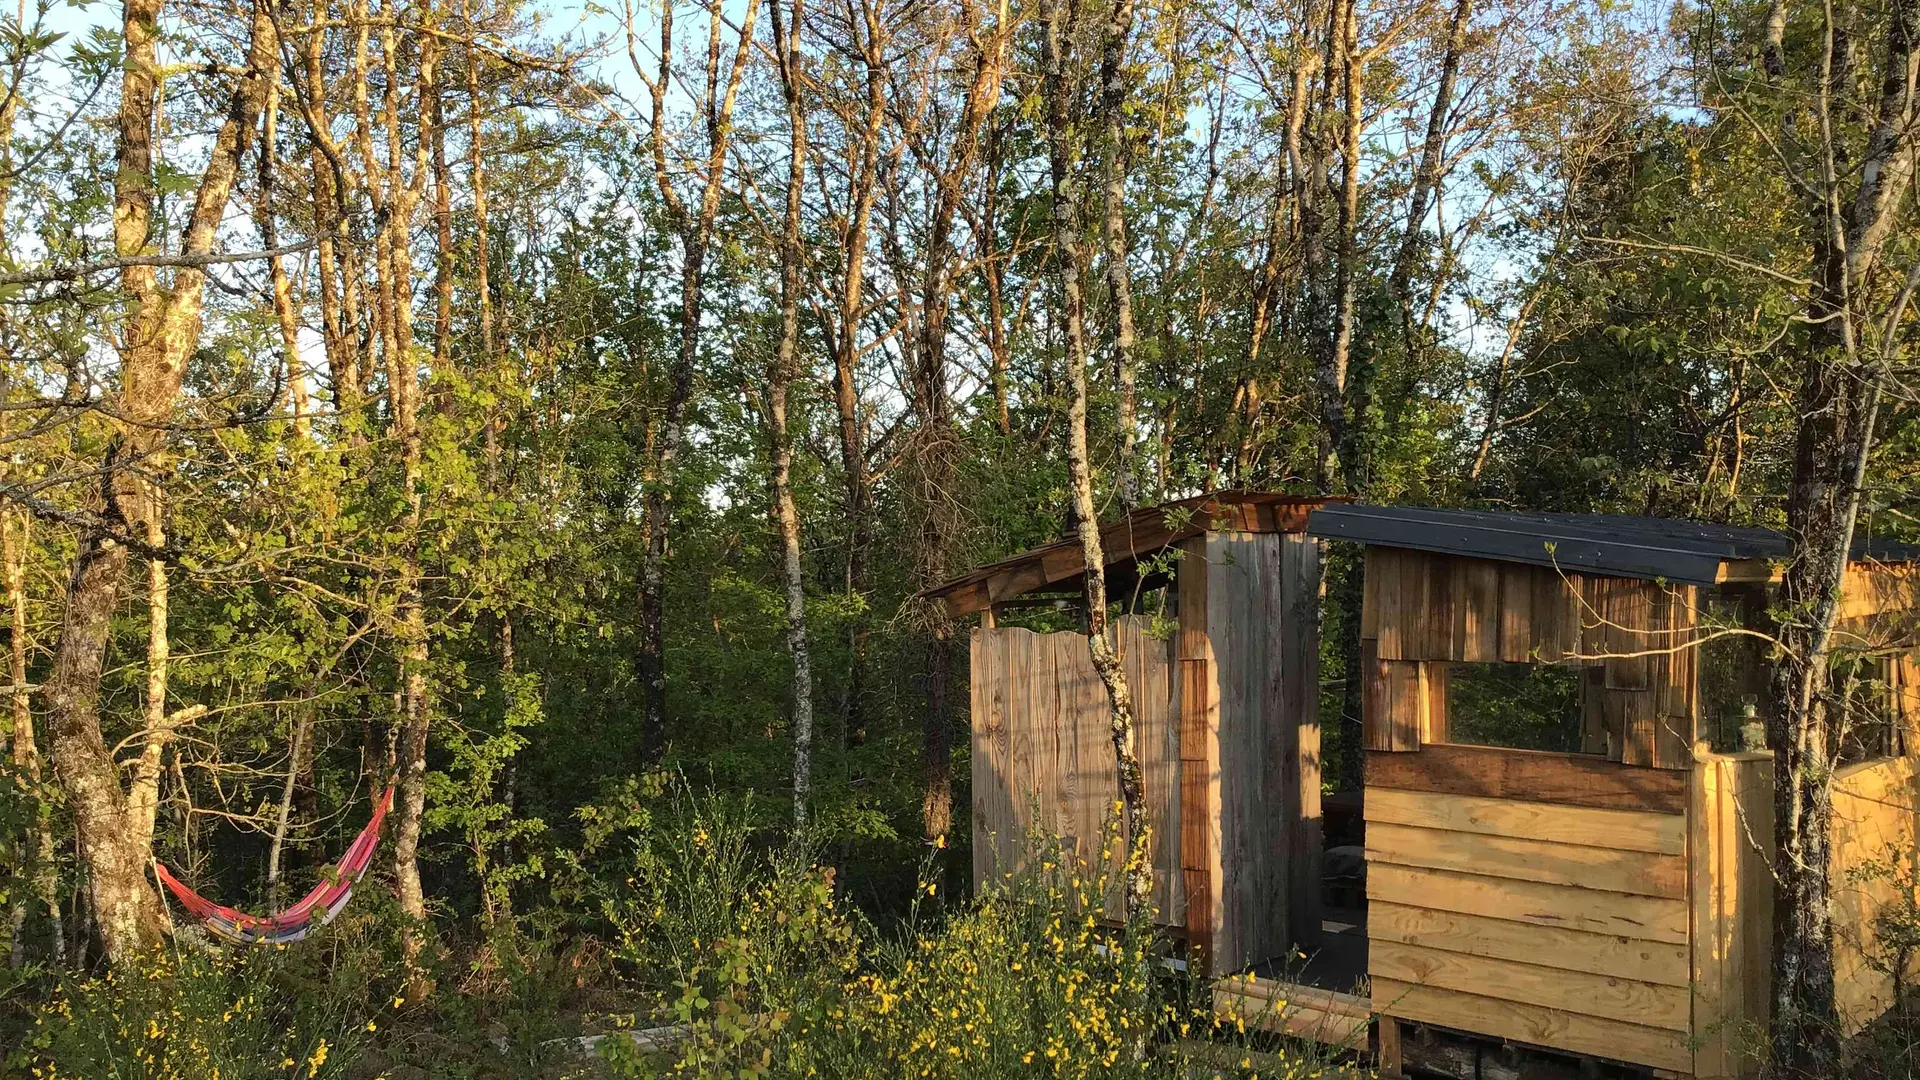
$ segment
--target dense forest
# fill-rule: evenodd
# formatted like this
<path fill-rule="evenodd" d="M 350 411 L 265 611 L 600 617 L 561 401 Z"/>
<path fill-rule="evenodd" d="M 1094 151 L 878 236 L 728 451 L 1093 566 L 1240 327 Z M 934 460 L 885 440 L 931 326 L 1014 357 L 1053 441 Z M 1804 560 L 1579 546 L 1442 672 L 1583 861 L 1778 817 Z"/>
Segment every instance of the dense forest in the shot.
<path fill-rule="evenodd" d="M 1614 3 L 1609 0 L 835 0 L 668 0 L 614 10 L 487 0 L 24 0 L 0 18 L 0 490 L 7 625 L 0 862 L 12 957 L 0 984 L 0 1061 L 34 1075 L 531 1075 L 529 1046 L 611 1024 L 711 1020 L 682 1068 L 848 1075 L 921 1052 L 939 1076 L 1070 1072 L 1044 1033 L 991 1064 L 877 1031 L 891 1001 L 950 1001 L 888 980 L 919 956 L 945 979 L 1024 934 L 1059 941 L 1058 882 L 1004 908 L 969 906 L 967 631 L 921 591 L 981 564 L 1130 510 L 1222 487 L 1337 494 L 1377 503 L 1630 513 L 1787 528 L 1796 541 L 1778 625 L 1781 763 L 1809 780 L 1783 803 L 1819 812 L 1819 702 L 1840 568 L 1855 531 L 1911 538 L 1920 438 L 1911 372 L 1920 346 L 1920 4 L 1912 0 Z M 328 876 L 393 779 L 380 850 L 347 915 L 271 961 L 202 949 L 154 879 L 155 860 L 206 896 L 251 910 L 280 908 Z M 1328 560 L 1322 706 L 1330 786 L 1359 775 L 1355 559 Z M 1132 938 L 1109 949 L 1087 933 L 1052 958 L 1108 993 L 1118 1025 L 1078 1071 L 1149 1070 L 1127 1017 L 1151 1015 Z M 699 988 L 758 986 L 753 957 L 721 948 L 733 924 L 781 947 L 795 1014 L 874 1023 L 829 1050 L 743 1022 L 787 1009 Z M 1776 984 L 1776 1040 L 1788 1075 L 1833 1076 L 1835 1041 L 1790 963 Z M 1819 970 L 1819 918 L 1775 944 Z M 1781 895 L 1822 905 L 1821 881 L 1783 871 Z"/>

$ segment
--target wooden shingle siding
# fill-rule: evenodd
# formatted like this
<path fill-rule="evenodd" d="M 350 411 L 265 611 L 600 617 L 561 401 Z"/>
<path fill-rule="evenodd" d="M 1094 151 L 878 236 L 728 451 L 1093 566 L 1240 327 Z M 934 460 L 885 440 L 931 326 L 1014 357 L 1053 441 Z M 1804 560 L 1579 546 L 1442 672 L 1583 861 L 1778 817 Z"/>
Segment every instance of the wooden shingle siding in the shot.
<path fill-rule="evenodd" d="M 1520 662 L 1577 664 L 1595 673 L 1583 720 L 1582 748 L 1629 765 L 1677 770 L 1689 769 L 1698 715 L 1694 648 L 1698 597 L 1696 588 L 1627 578 L 1584 577 L 1543 567 L 1369 546 L 1362 616 L 1363 670 L 1369 679 L 1363 714 L 1363 740 L 1368 749 L 1406 751 L 1418 748 L 1408 733 L 1421 731 L 1421 743 L 1445 740 L 1443 666 L 1450 663 Z M 1421 704 L 1402 693 L 1417 680 L 1437 696 Z"/>
<path fill-rule="evenodd" d="M 1459 1028 L 1560 1050 L 1676 1070 L 1691 1067 L 1685 1040 L 1691 1028 L 1686 817 L 1644 809 L 1602 809 L 1531 800 L 1382 787 L 1371 769 L 1366 794 L 1370 968 L 1375 1010 L 1390 1016 Z"/>

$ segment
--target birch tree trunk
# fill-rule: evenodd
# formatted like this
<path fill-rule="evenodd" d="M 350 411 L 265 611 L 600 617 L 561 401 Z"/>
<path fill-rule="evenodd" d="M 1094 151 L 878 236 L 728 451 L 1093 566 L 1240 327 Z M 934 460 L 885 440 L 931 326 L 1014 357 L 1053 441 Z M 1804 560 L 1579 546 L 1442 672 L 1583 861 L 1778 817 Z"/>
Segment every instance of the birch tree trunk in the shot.
<path fill-rule="evenodd" d="M 807 160 L 807 118 L 803 101 L 800 47 L 805 0 L 793 0 L 790 19 L 783 25 L 780 0 L 769 0 L 770 24 L 789 124 L 788 172 L 781 245 L 780 339 L 769 375 L 768 412 L 771 487 L 774 513 L 780 543 L 782 576 L 785 593 L 786 641 L 792 664 L 791 698 L 793 815 L 797 830 L 808 824 L 812 766 L 813 717 L 811 660 L 806 612 L 799 517 L 791 486 L 792 448 L 788 428 L 788 397 L 797 367 L 800 332 L 799 309 L 802 272 L 801 212 Z"/>
<path fill-rule="evenodd" d="M 1061 314 L 1069 388 L 1068 467 L 1072 517 L 1085 567 L 1084 595 L 1089 653 L 1109 699 L 1111 736 L 1122 803 L 1126 850 L 1124 903 L 1130 915 L 1150 901 L 1152 883 L 1149 828 L 1142 773 L 1138 758 L 1130 686 L 1108 630 L 1105 560 L 1093 490 L 1087 421 L 1089 348 L 1086 340 L 1083 283 L 1089 263 L 1089 244 L 1084 234 L 1080 155 L 1085 136 L 1079 72 L 1085 66 L 1073 54 L 1073 43 L 1082 30 L 1080 0 L 1051 0 L 1046 25 L 1047 129 L 1052 202 L 1052 245 L 1062 309 Z"/>

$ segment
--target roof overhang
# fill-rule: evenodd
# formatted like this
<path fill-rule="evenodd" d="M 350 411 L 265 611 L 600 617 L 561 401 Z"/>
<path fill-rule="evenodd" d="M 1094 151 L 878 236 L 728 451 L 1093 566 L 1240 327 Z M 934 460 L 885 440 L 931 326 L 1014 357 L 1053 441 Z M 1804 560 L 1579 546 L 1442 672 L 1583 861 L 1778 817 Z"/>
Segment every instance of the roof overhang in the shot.
<path fill-rule="evenodd" d="M 1306 531 L 1310 512 L 1327 504 L 1329 499 L 1230 488 L 1135 511 L 1101 527 L 1102 550 L 1108 567 L 1130 566 L 1181 541 L 1207 532 L 1298 533 Z M 942 600 L 950 615 L 957 617 L 979 612 L 998 602 L 1080 580 L 1086 567 L 1078 537 L 1068 536 L 985 566 L 922 593 L 926 598 Z"/>
<path fill-rule="evenodd" d="M 1790 552 L 1788 535 L 1771 529 L 1620 515 L 1505 512 L 1333 504 L 1312 513 L 1307 532 L 1316 537 L 1555 568 L 1571 572 L 1709 586 L 1726 582 L 1766 582 L 1778 579 L 1780 563 Z M 1863 541 L 1855 546 L 1854 559 L 1888 563 L 1912 563 L 1920 549 L 1910 545 Z"/>

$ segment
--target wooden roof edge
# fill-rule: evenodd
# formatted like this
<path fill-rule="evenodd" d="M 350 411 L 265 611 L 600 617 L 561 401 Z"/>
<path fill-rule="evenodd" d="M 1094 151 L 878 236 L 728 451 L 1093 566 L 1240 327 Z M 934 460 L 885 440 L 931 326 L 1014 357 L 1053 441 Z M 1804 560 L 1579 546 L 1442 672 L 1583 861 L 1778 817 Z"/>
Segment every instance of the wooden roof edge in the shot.
<path fill-rule="evenodd" d="M 1339 499 L 1243 489 L 1223 489 L 1136 510 L 1101 527 L 1102 546 L 1107 566 L 1121 565 L 1161 552 L 1171 545 L 1208 531 L 1304 533 L 1311 509 Z M 1067 536 L 992 563 L 919 593 L 924 598 L 941 600 L 954 618 L 975 613 L 996 602 L 1079 577 L 1086 568 L 1077 536 Z"/>

